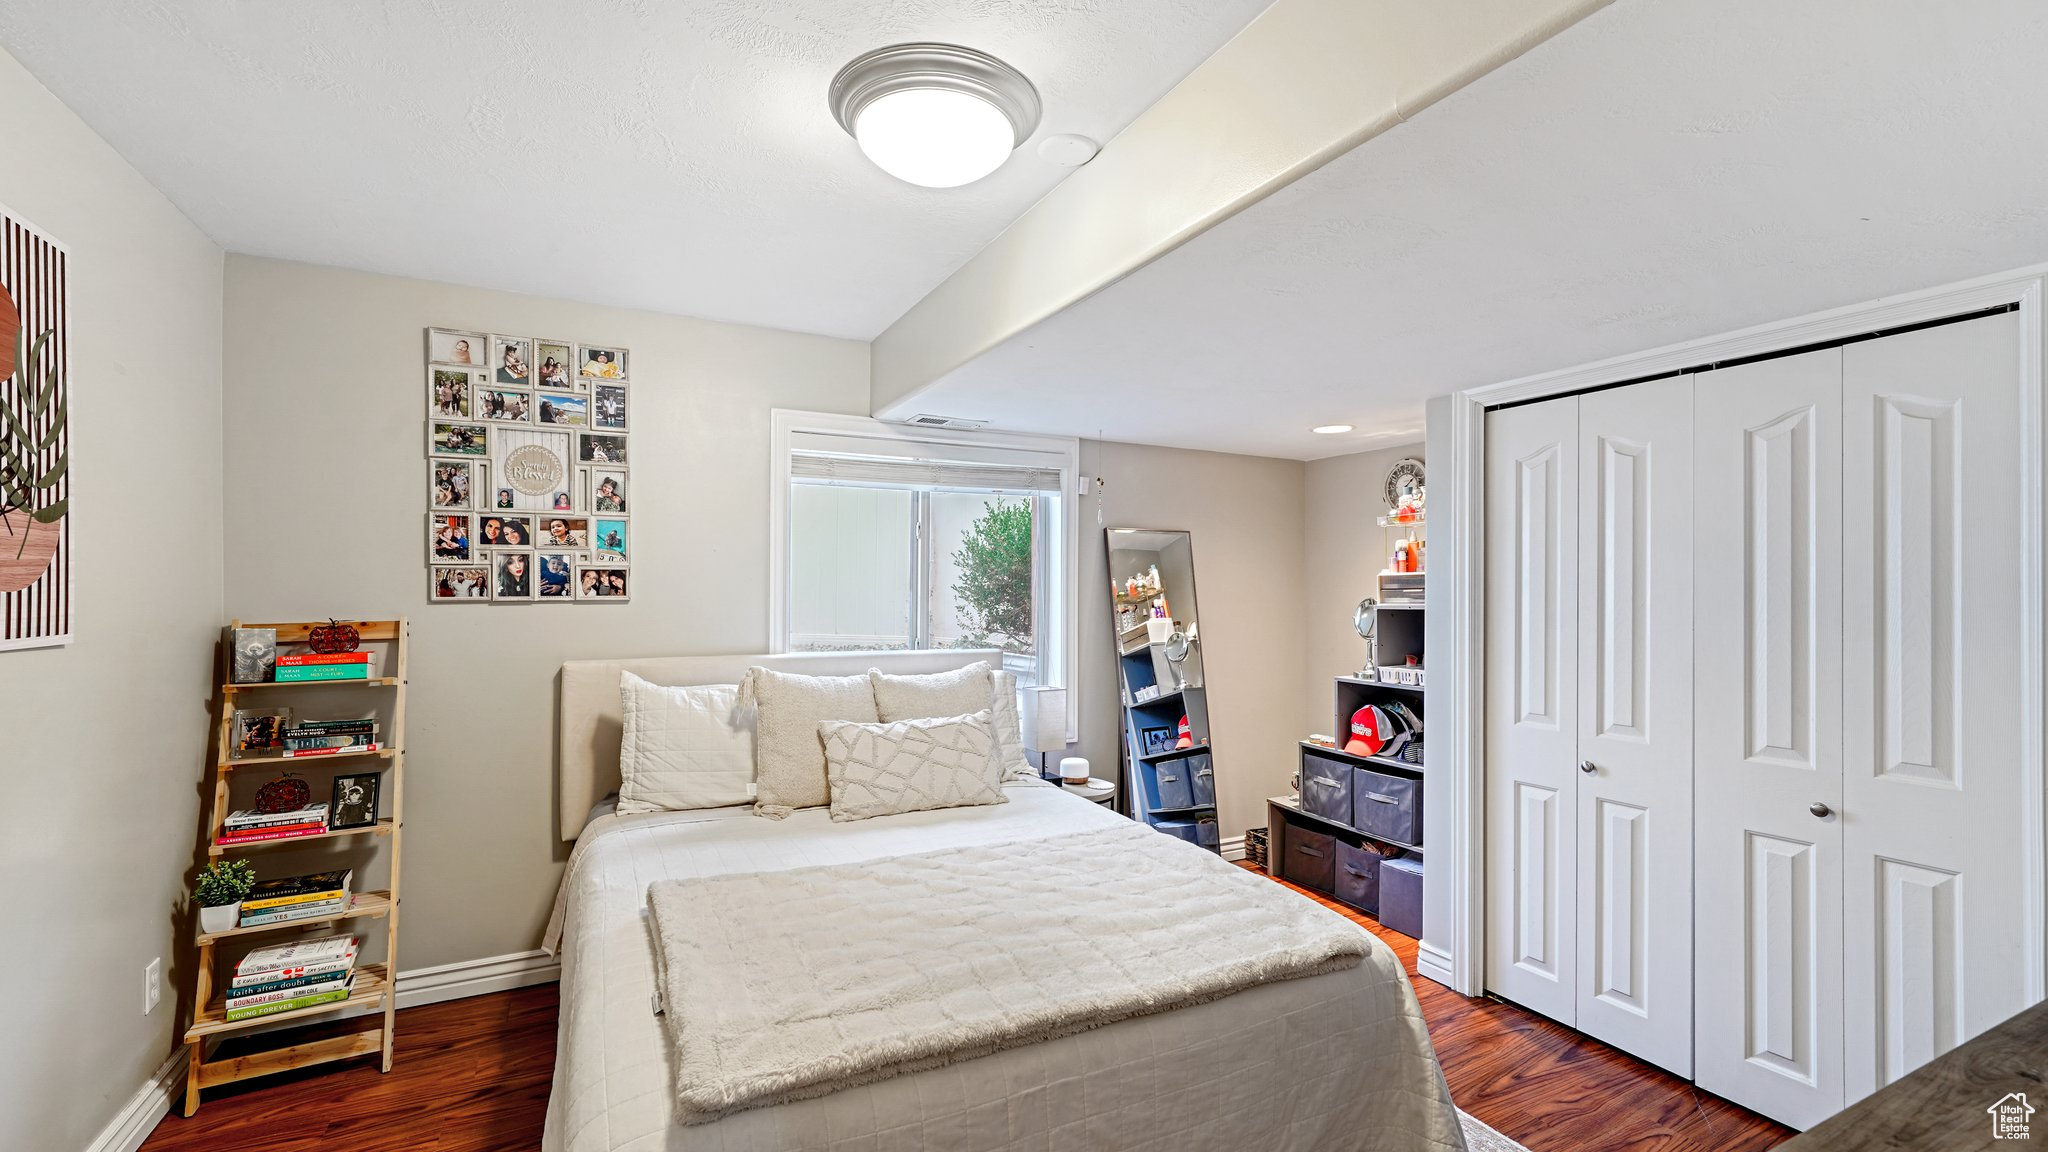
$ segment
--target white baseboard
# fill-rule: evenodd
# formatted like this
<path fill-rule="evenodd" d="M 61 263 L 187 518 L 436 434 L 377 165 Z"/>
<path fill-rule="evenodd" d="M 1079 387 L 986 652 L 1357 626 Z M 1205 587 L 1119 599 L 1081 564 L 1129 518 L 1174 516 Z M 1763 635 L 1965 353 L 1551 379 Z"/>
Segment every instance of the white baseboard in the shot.
<path fill-rule="evenodd" d="M 1426 941 L 1418 942 L 1417 973 L 1455 990 L 1455 985 L 1451 955 Z"/>
<path fill-rule="evenodd" d="M 1228 861 L 1242 861 L 1245 857 L 1245 846 L 1244 837 L 1240 836 L 1223 839 L 1220 843 L 1222 857 Z"/>
<path fill-rule="evenodd" d="M 560 977 L 560 962 L 539 949 L 401 972 L 397 976 L 397 1004 L 402 1009 L 558 981 Z"/>
<path fill-rule="evenodd" d="M 135 1152 L 178 1100 L 183 1091 L 187 1061 L 187 1049 L 181 1044 L 170 1058 L 161 1065 L 87 1148 L 86 1152 Z"/>

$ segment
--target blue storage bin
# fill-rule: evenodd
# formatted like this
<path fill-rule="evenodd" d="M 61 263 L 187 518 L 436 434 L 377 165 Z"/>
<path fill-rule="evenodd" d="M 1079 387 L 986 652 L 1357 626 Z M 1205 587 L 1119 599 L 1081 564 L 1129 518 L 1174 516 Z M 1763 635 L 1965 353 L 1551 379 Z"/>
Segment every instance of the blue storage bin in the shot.
<path fill-rule="evenodd" d="M 1184 840 L 1192 844 L 1200 844 L 1200 833 L 1196 821 L 1163 820 L 1155 822 L 1152 826 L 1158 831 Z"/>
<path fill-rule="evenodd" d="M 1216 803 L 1212 755 L 1206 751 L 1187 758 L 1185 763 L 1190 781 L 1193 804 L 1199 806 L 1212 806 Z"/>
<path fill-rule="evenodd" d="M 1419 857 L 1403 857 L 1381 861 L 1379 871 L 1379 921 L 1385 928 L 1419 939 L 1422 934 L 1423 881 L 1424 865 Z"/>
<path fill-rule="evenodd" d="M 1159 809 L 1185 809 L 1193 806 L 1193 792 L 1187 764 L 1184 759 L 1170 759 L 1152 765 Z"/>

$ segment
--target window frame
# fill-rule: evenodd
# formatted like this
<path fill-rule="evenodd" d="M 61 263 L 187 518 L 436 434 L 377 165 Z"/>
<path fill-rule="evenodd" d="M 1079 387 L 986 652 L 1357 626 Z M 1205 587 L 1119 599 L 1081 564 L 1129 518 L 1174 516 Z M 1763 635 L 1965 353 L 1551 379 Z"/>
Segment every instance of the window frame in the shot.
<path fill-rule="evenodd" d="M 1079 442 L 1077 438 L 976 430 L 924 428 L 849 415 L 777 409 L 771 411 L 769 652 L 779 654 L 789 652 L 791 593 L 790 501 L 792 452 L 800 439 L 826 436 L 864 455 L 946 459 L 933 449 L 963 449 L 963 459 L 1056 470 L 1060 478 L 1058 491 L 1046 494 L 1059 502 L 1060 522 L 1057 532 L 1034 532 L 1034 549 L 1041 549 L 1037 570 L 1055 577 L 1061 587 L 1051 589 L 1043 579 L 1034 582 L 1035 611 L 1056 617 L 1046 633 L 1058 641 L 1058 653 L 1039 654 L 1040 684 L 1073 690 L 1077 682 L 1080 584 L 1078 534 Z M 1077 718 L 1069 708 L 1068 741 L 1078 737 Z"/>

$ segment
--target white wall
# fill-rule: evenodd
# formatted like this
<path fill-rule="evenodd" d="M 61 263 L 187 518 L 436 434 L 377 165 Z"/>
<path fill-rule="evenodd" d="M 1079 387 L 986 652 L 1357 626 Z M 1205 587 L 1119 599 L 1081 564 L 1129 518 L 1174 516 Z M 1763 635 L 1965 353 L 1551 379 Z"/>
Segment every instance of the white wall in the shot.
<path fill-rule="evenodd" d="M 76 641 L 67 648 L 0 653 L 6 732 L 0 743 L 0 873 L 11 891 L 9 925 L 0 935 L 0 969 L 13 992 L 0 1064 L 0 1148 L 59 1151 L 86 1147 L 171 1052 L 185 1018 L 178 988 L 190 974 L 183 900 L 199 834 L 199 798 L 209 735 L 208 689 L 221 616 L 221 251 L 10 57 L 0 55 L 0 202 L 69 246 L 71 378 L 69 406 Z M 150 1016 L 142 1015 L 143 968 L 155 956 L 166 962 L 165 997 Z"/>
<path fill-rule="evenodd" d="M 577 658 L 759 652 L 767 647 L 770 410 L 778 407 L 849 413 L 865 409 L 867 349 L 853 342 L 232 255 L 226 264 L 227 612 L 248 619 L 410 616 L 414 627 L 408 724 L 403 969 L 527 951 L 537 946 L 564 855 L 554 820 L 555 677 L 561 662 Z M 426 604 L 423 328 L 434 325 L 535 334 L 627 346 L 634 359 L 632 426 L 636 587 L 630 604 L 434 605 Z"/>

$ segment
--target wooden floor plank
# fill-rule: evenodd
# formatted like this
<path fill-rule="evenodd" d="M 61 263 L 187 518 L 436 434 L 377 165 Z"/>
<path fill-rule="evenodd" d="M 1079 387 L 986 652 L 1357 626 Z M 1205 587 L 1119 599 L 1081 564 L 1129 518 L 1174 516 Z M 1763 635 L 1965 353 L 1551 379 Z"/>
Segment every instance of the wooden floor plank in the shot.
<path fill-rule="evenodd" d="M 143 1146 L 145 1152 L 520 1152 L 538 1147 L 554 1065 L 558 992 L 549 985 L 403 1010 L 398 1014 L 396 1059 L 388 1075 L 367 1059 L 264 1078 L 210 1091 L 196 1117 L 167 1116 Z M 1600 1152 L 1607 1149 L 1654 1149 L 1660 1152 L 1761 1152 L 1793 1136 L 1789 1130 L 1696 1089 L 1692 1085 L 1514 1005 L 1488 999 L 1469 1000 L 1432 981 L 1414 978 L 1417 942 L 1305 890 L 1309 897 L 1361 924 L 1391 946 L 1410 973 L 1455 1102 L 1533 1152 Z"/>

